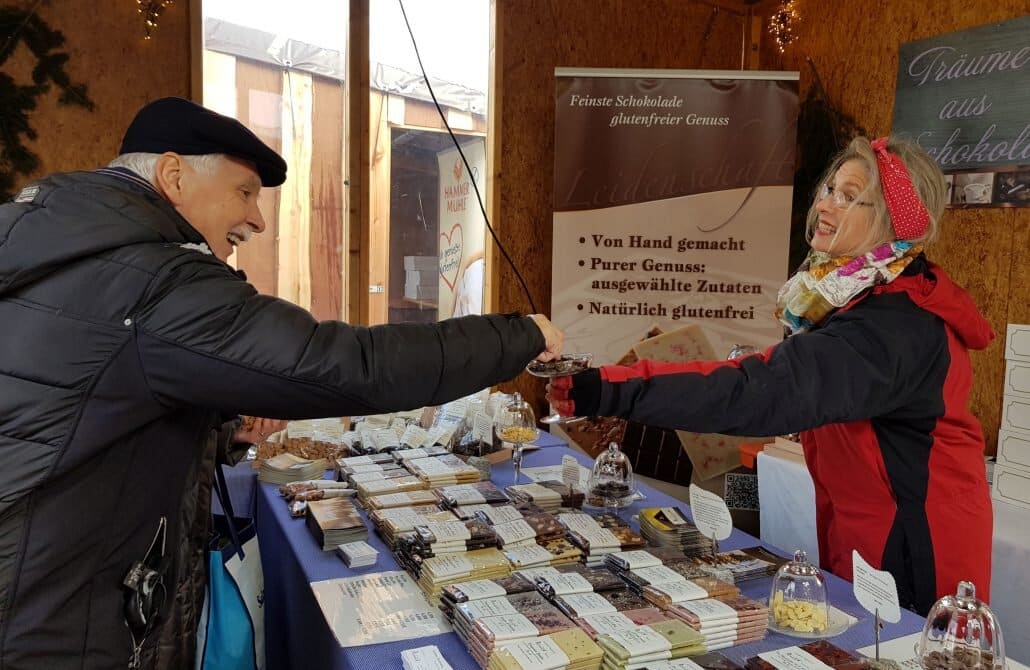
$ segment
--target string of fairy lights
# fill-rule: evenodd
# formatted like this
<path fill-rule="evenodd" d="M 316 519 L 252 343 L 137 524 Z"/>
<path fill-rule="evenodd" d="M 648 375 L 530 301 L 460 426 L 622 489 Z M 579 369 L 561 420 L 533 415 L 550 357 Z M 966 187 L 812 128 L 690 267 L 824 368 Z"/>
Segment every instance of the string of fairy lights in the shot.
<path fill-rule="evenodd" d="M 800 21 L 800 15 L 796 6 L 796 0 L 782 0 L 776 11 L 769 18 L 768 30 L 775 42 L 780 53 L 784 52 L 785 48 L 797 39 L 796 26 Z M 173 0 L 137 0 L 138 10 L 144 21 L 144 38 L 149 40 L 157 27 L 159 18 L 164 9 L 173 4 Z"/>
<path fill-rule="evenodd" d="M 774 40 L 780 53 L 783 53 L 786 47 L 797 39 L 796 26 L 800 21 L 800 16 L 797 10 L 795 0 L 783 0 L 775 12 L 770 16 L 768 29 Z"/>
<path fill-rule="evenodd" d="M 173 3 L 173 0 L 137 0 L 138 8 L 138 12 L 143 16 L 145 33 L 144 38 L 148 40 L 151 39 L 153 31 L 157 28 L 159 16 L 164 9 Z"/>

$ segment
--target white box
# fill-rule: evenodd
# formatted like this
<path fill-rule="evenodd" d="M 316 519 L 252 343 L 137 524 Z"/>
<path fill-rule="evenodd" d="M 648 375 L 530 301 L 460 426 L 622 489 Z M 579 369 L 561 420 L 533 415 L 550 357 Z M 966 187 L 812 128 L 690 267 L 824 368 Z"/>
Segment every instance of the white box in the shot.
<path fill-rule="evenodd" d="M 1006 370 L 1003 391 L 1005 397 L 1017 397 L 1030 399 L 1030 361 L 1026 362 L 1010 359 L 1006 361 Z"/>
<path fill-rule="evenodd" d="M 429 285 L 438 286 L 439 280 L 439 272 L 435 270 L 431 271 L 419 270 L 405 270 L 405 280 L 406 284 L 427 286 Z"/>
<path fill-rule="evenodd" d="M 1005 357 L 1009 360 L 1016 360 L 1030 362 L 1030 324 L 1008 324 L 1007 329 L 1005 349 Z"/>
<path fill-rule="evenodd" d="M 439 271 L 439 260 L 438 256 L 404 256 L 404 269 L 407 271 Z"/>
<path fill-rule="evenodd" d="M 1030 509 L 1030 474 L 1004 467 L 999 464 L 995 467 L 992 497 L 995 500 Z"/>
<path fill-rule="evenodd" d="M 998 433 L 998 442 L 996 459 L 997 466 L 1021 470 L 1030 476 L 1030 434 L 1025 434 L 1003 430 Z"/>
<path fill-rule="evenodd" d="M 1021 433 L 1026 433 L 1030 434 L 1030 399 L 1021 397 L 1014 395 L 1007 394 L 1003 397 L 1002 404 L 1002 414 L 1000 430 L 1012 430 Z"/>

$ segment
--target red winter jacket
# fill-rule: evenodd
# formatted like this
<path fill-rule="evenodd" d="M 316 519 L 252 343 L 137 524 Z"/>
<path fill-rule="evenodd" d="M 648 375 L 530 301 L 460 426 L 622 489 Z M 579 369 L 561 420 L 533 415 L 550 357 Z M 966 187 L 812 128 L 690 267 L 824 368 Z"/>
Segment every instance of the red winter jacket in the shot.
<path fill-rule="evenodd" d="M 872 289 L 830 316 L 819 328 L 792 337 L 758 355 L 732 361 L 669 363 L 642 361 L 631 367 L 607 366 L 574 376 L 569 394 L 577 414 L 627 417 L 650 425 L 695 431 L 747 435 L 771 435 L 802 431 L 807 463 L 815 483 L 821 564 L 835 574 L 850 580 L 854 548 L 871 564 L 894 574 L 902 605 L 924 614 L 942 594 L 954 592 L 958 580 L 972 580 L 981 594 L 989 594 L 992 512 L 983 459 L 984 442 L 980 426 L 967 407 L 973 377 L 967 350 L 986 348 L 994 334 L 966 292 L 921 255 L 891 284 Z"/>

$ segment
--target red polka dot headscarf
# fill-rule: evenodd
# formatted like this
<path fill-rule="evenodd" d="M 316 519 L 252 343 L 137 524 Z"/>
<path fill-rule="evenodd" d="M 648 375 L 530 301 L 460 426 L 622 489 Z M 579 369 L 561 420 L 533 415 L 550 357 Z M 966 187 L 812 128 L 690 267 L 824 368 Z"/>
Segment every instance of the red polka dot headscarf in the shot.
<path fill-rule="evenodd" d="M 871 145 L 876 157 L 881 186 L 896 237 L 900 240 L 909 240 L 921 238 L 929 226 L 929 212 L 916 191 L 906 168 L 901 159 L 887 150 L 887 137 L 872 140 Z"/>

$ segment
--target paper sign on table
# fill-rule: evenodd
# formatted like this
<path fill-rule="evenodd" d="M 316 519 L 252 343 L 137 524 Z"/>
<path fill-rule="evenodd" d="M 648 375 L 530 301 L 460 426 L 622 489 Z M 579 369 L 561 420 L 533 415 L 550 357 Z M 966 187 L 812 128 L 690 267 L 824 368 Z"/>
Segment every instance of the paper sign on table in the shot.
<path fill-rule="evenodd" d="M 720 541 L 729 537 L 732 531 L 732 518 L 724 500 L 717 495 L 699 487 L 692 483 L 689 488 L 690 502 L 694 523 L 704 536 Z"/>
<path fill-rule="evenodd" d="M 445 660 L 437 646 L 433 645 L 428 646 L 403 650 L 401 654 L 404 670 L 452 670 L 452 666 Z"/>
<path fill-rule="evenodd" d="M 857 550 L 853 550 L 853 592 L 859 603 L 868 611 L 873 614 L 878 613 L 881 619 L 894 623 L 900 621 L 901 615 L 896 585 L 893 575 L 888 572 L 875 569 L 867 563 Z"/>
<path fill-rule="evenodd" d="M 420 638 L 450 632 L 450 628 L 439 609 L 431 606 L 410 576 L 402 571 L 391 571 L 359 577 L 328 580 L 310 583 L 326 621 L 340 645 L 346 647 Z"/>

